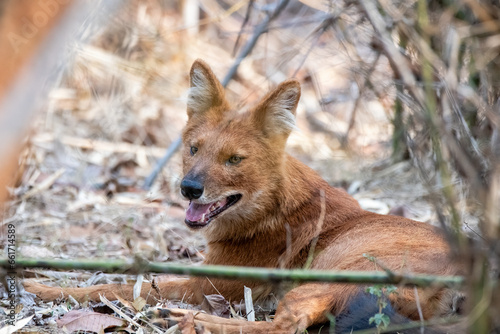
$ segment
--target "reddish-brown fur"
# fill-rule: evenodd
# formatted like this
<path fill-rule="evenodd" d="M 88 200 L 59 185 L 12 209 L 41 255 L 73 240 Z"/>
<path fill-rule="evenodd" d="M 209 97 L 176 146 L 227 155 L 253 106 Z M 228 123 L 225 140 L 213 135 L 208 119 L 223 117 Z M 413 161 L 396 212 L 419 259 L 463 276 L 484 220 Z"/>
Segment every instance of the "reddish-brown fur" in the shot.
<path fill-rule="evenodd" d="M 209 245 L 204 264 L 231 265 L 282 268 L 302 268 L 312 250 L 311 243 L 317 239 L 311 269 L 381 270 L 376 264 L 368 260 L 363 254 L 374 256 L 381 265 L 399 272 L 452 275 L 460 272 L 449 258 L 449 248 L 439 232 L 429 225 L 400 217 L 380 215 L 362 210 L 356 201 L 344 191 L 330 186 L 319 175 L 284 151 L 287 138 L 292 129 L 292 122 L 300 94 L 299 82 L 292 80 L 282 83 L 249 112 L 241 113 L 231 108 L 225 98 L 223 89 L 208 65 L 198 59 L 191 69 L 191 91 L 188 104 L 189 119 L 183 134 L 184 149 L 183 153 L 184 175 L 202 180 L 204 188 L 203 200 L 210 202 L 238 191 L 243 196 L 238 202 L 202 229 Z M 311 325 L 325 321 L 327 313 L 339 314 L 351 298 L 361 290 L 358 286 L 346 284 L 307 283 L 299 286 L 286 293 L 281 300 L 274 321 L 252 323 L 218 318 L 206 315 L 197 315 L 194 320 L 217 333 L 223 325 L 226 333 L 276 333 L 301 331 Z M 243 298 L 243 282 L 219 279 L 191 278 L 158 283 L 158 290 L 145 283 L 142 290 L 143 297 L 153 301 L 158 298 L 189 298 L 192 303 L 200 303 L 204 294 L 220 293 L 228 300 L 239 301 Z M 80 299 L 97 299 L 100 293 L 111 299 L 116 294 L 132 300 L 132 286 L 102 285 L 87 288 L 59 289 L 28 282 L 25 287 L 47 301 L 65 294 Z M 428 318 L 447 313 L 451 294 L 447 289 L 419 290 L 418 296 L 424 317 Z M 419 319 L 414 289 L 401 288 L 398 295 L 391 298 L 394 308 L 409 318 Z M 272 293 L 281 296 L 275 285 L 252 282 L 244 282 L 253 289 L 255 301 L 264 300 Z M 242 157 L 241 163 L 233 164 L 227 163 L 232 156 Z M 172 316 L 182 317 L 187 311 L 174 310 Z M 193 155 L 190 147 L 199 149 Z"/>

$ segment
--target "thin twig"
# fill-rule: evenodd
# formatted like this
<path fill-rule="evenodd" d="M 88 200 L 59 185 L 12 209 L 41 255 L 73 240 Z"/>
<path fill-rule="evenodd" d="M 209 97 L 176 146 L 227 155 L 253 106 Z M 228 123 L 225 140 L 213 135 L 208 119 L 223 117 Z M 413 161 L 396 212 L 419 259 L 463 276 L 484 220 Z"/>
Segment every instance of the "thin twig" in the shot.
<path fill-rule="evenodd" d="M 421 325 L 420 330 L 421 334 L 424 334 L 424 319 L 420 301 L 417 287 L 416 286 L 412 288 L 414 289 L 415 300 L 418 312 Z"/>
<path fill-rule="evenodd" d="M 318 221 L 316 225 L 316 231 L 315 233 L 316 235 L 311 242 L 311 245 L 310 245 L 308 257 L 304 266 L 304 269 L 309 269 L 311 265 L 314 258 L 316 246 L 319 238 L 320 233 L 322 229 L 325 217 L 326 212 L 325 193 L 324 189 L 321 189 L 320 192 L 321 208 L 320 215 Z"/>
<path fill-rule="evenodd" d="M 278 16 L 281 12 L 286 6 L 290 0 L 280 0 L 274 12 L 270 14 L 267 14 L 260 24 L 255 27 L 254 33 L 242 49 L 240 53 L 224 78 L 221 82 L 225 88 L 229 82 L 234 76 L 239 66 L 245 57 L 248 56 L 256 44 L 261 35 L 266 32 L 271 21 Z"/>
<path fill-rule="evenodd" d="M 317 45 L 320 40 L 321 36 L 326 32 L 328 28 L 336 22 L 338 16 L 327 16 L 320 24 L 320 25 L 313 30 L 305 40 L 312 36 L 315 37 L 313 41 L 310 45 L 308 49 L 302 58 L 299 65 L 298 65 L 293 74 L 292 77 L 295 77 L 301 68 L 312 51 Z"/>
<path fill-rule="evenodd" d="M 65 171 L 65 168 L 61 168 L 49 176 L 43 181 L 27 192 L 21 197 L 21 200 L 26 200 L 31 197 L 50 188 Z"/>
<path fill-rule="evenodd" d="M 376 57 L 369 69 L 367 73 L 364 75 L 365 79 L 362 85 L 358 84 L 359 90 L 358 89 L 359 94 L 355 101 L 352 109 L 351 116 L 349 122 L 348 127 L 342 141 L 342 146 L 346 146 L 348 142 L 348 138 L 350 132 L 354 126 L 357 111 L 362 98 L 363 98 L 364 92 L 366 88 L 369 84 L 370 78 L 373 73 L 380 58 L 380 53 L 377 53 Z"/>
<path fill-rule="evenodd" d="M 386 28 L 387 26 L 385 21 L 373 0 L 364 0 L 362 1 L 357 1 L 364 14 L 368 19 L 373 27 L 377 36 L 380 40 L 383 50 L 389 61 L 393 69 L 398 75 L 420 105 L 421 107 L 425 107 L 425 96 L 421 88 L 417 84 L 417 82 L 409 66 L 408 62 L 398 49 L 394 44 L 389 33 Z"/>
<path fill-rule="evenodd" d="M 250 0 L 248 3 L 248 5 L 246 13 L 236 40 L 233 48 L 233 52 L 232 55 L 235 56 L 238 48 L 242 33 L 248 22 L 250 17 L 251 11 L 252 13 L 253 5 L 255 0 Z"/>
<path fill-rule="evenodd" d="M 143 187 L 145 189 L 150 189 L 158 175 L 167 163 L 175 153 L 181 146 L 182 142 L 182 138 L 180 135 L 168 148 L 163 157 L 158 161 L 150 175 L 145 179 Z"/>

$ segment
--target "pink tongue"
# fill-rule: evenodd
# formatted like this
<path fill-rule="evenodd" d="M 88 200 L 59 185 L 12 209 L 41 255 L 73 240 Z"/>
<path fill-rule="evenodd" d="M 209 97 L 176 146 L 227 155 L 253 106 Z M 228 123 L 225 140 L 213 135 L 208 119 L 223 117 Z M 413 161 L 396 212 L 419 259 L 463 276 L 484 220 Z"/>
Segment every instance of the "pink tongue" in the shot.
<path fill-rule="evenodd" d="M 202 218 L 203 214 L 207 214 L 209 211 L 210 206 L 214 203 L 204 204 L 199 204 L 191 202 L 190 202 L 189 206 L 186 212 L 186 219 L 187 219 L 194 222 L 199 220 Z"/>
<path fill-rule="evenodd" d="M 210 207 L 216 202 L 214 202 L 207 204 L 199 204 L 192 202 L 190 202 L 189 206 L 186 212 L 186 219 L 190 221 L 195 222 L 201 220 L 204 213 L 206 215 L 210 213 Z M 227 202 L 227 198 L 219 201 L 219 206 L 215 209 L 225 206 Z"/>

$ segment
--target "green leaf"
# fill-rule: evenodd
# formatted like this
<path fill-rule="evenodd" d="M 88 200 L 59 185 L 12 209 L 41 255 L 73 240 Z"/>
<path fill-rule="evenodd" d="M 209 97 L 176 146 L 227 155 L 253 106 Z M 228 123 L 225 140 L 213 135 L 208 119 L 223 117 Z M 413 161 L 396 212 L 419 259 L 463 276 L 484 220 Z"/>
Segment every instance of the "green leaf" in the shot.
<path fill-rule="evenodd" d="M 387 295 L 389 295 L 393 293 L 396 293 L 397 291 L 397 287 L 393 285 L 389 285 L 385 287 L 385 291 Z"/>
<path fill-rule="evenodd" d="M 383 323 L 383 327 L 386 328 L 390 323 L 390 319 L 388 315 L 384 314 L 382 314 L 381 320 Z"/>
<path fill-rule="evenodd" d="M 381 300 L 380 303 L 380 307 L 381 305 L 382 309 L 386 308 L 388 304 L 385 300 Z"/>
<path fill-rule="evenodd" d="M 370 255 L 366 253 L 363 253 L 363 257 L 367 258 L 369 261 L 374 262 L 376 261 L 376 258 L 375 257 Z"/>
<path fill-rule="evenodd" d="M 365 290 L 366 292 L 376 296 L 379 297 L 383 296 L 382 295 L 382 288 L 381 290 L 380 286 L 376 285 L 377 286 L 371 286 L 366 288 Z"/>
<path fill-rule="evenodd" d="M 390 323 L 390 317 L 385 314 L 382 313 L 378 313 L 369 319 L 369 324 L 375 323 L 376 327 L 379 328 L 386 328 Z"/>

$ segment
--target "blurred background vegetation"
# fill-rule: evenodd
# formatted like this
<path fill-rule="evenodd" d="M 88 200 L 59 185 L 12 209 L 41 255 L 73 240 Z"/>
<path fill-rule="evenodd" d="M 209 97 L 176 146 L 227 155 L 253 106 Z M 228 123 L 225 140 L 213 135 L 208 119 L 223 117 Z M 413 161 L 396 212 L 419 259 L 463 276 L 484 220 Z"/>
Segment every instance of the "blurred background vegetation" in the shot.
<path fill-rule="evenodd" d="M 95 2 L 89 15 L 75 33 L 76 38 L 60 52 L 60 68 L 51 75 L 45 103 L 39 109 L 21 156 L 15 184 L 11 184 L 9 201 L 5 205 L 3 224 L 17 223 L 19 254 L 26 257 L 107 257 L 124 258 L 137 254 L 156 261 L 200 262 L 204 246 L 201 237 L 188 233 L 182 223 L 185 203 L 179 196 L 180 156 L 174 153 L 148 190 L 143 184 L 169 147 L 174 149 L 185 120 L 185 101 L 189 69 L 194 59 L 203 58 L 227 85 L 229 99 L 239 106 L 250 105 L 279 82 L 290 77 L 298 78 L 304 87 L 297 118 L 298 129 L 290 138 L 288 150 L 315 169 L 333 185 L 343 187 L 368 210 L 402 215 L 443 227 L 457 257 L 468 264 L 469 333 L 488 333 L 499 327 L 500 301 L 499 273 L 500 247 L 500 103 L 500 4 L 493 0 L 422 0 L 408 1 L 364 0 L 331 1 L 185 0 L 127 0 L 112 10 L 103 10 L 102 2 Z M 72 280 L 87 280 L 87 284 L 114 281 L 113 275 L 89 276 L 58 276 L 52 271 L 36 275 L 73 284 Z M 48 325 L 49 319 L 40 315 L 34 318 L 37 325 Z M 65 311 L 49 306 L 56 315 Z"/>

